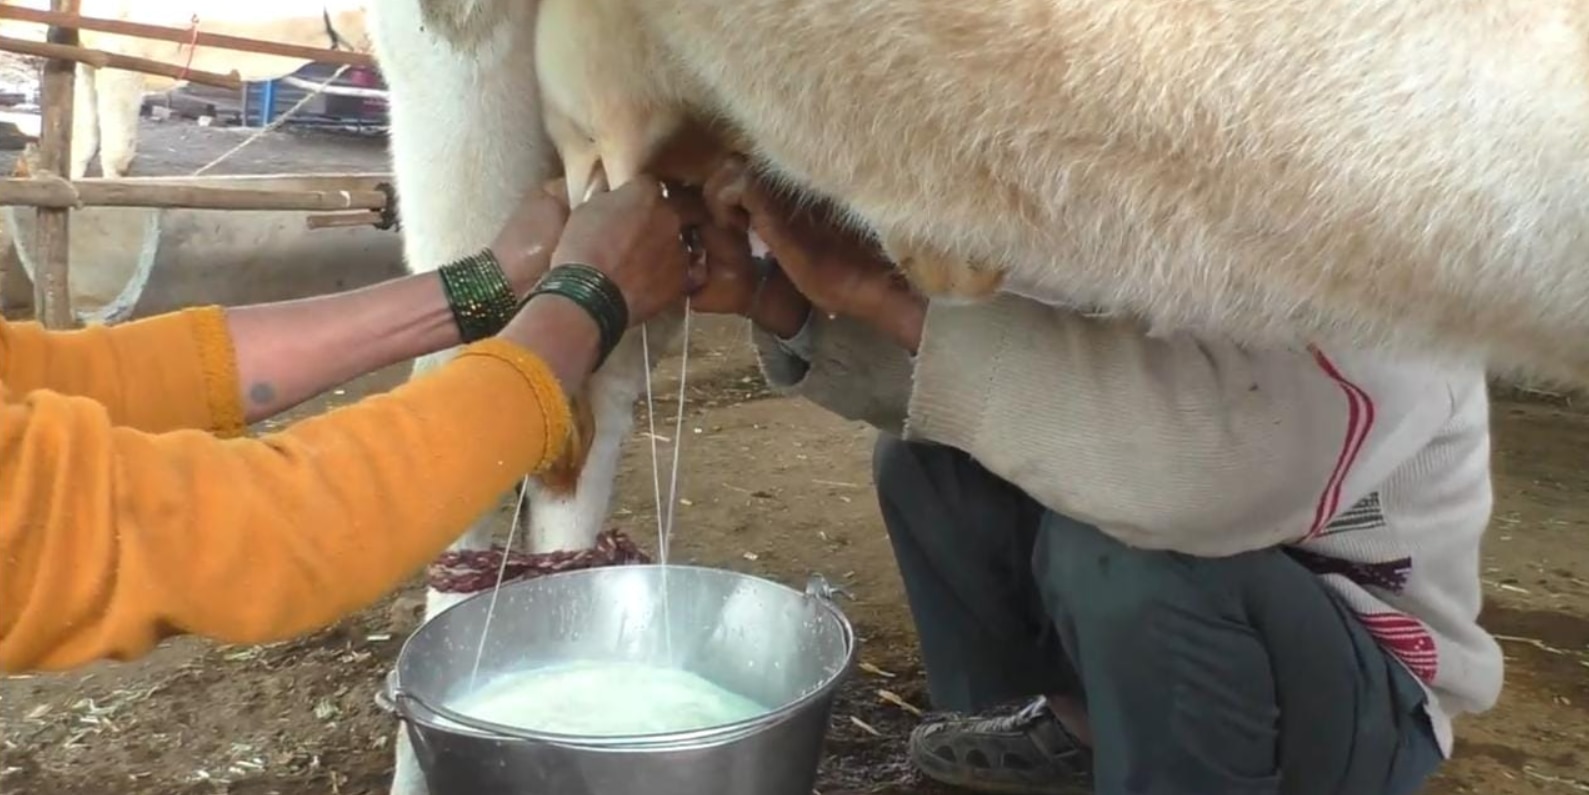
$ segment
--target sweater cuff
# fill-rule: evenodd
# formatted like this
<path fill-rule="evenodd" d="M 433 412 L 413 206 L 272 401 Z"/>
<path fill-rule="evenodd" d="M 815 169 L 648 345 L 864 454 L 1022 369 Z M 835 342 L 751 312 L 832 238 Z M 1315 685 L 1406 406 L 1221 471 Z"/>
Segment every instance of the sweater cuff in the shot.
<path fill-rule="evenodd" d="M 904 432 L 906 440 L 928 441 L 965 450 L 973 449 L 982 429 L 990 395 L 989 384 L 998 384 L 1010 335 L 1018 332 L 1020 312 L 989 311 L 984 305 L 958 306 L 929 302 L 915 365 L 915 377 Z"/>
<path fill-rule="evenodd" d="M 567 449 L 573 427 L 570 405 L 562 386 L 555 375 L 540 357 L 520 346 L 502 339 L 493 337 L 471 344 L 464 349 L 458 358 L 478 357 L 494 359 L 512 366 L 530 387 L 541 410 L 540 415 L 543 419 L 543 437 L 546 441 L 542 459 L 532 467 L 532 472 L 537 472 L 557 461 Z"/>
<path fill-rule="evenodd" d="M 203 391 L 210 418 L 208 430 L 219 437 L 227 438 L 241 436 L 246 429 L 245 413 L 241 399 L 241 391 L 234 347 L 226 321 L 224 310 L 216 305 L 181 310 L 181 315 L 188 321 L 198 355 L 203 382 Z"/>
<path fill-rule="evenodd" d="M 811 370 L 811 361 L 809 357 L 802 357 L 790 350 L 786 342 L 771 332 L 749 323 L 750 338 L 764 379 L 774 391 L 783 394 L 797 393 Z"/>

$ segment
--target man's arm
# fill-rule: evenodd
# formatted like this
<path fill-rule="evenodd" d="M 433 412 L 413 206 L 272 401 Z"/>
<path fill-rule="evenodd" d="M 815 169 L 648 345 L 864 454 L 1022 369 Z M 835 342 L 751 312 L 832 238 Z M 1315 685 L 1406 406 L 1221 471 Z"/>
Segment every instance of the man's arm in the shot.
<path fill-rule="evenodd" d="M 1131 321 L 1091 318 L 1019 297 L 1003 296 L 979 306 L 930 306 L 918 357 L 905 437 L 957 446 L 1052 509 L 1094 524 L 1127 543 L 1205 555 L 1223 555 L 1302 539 L 1362 497 L 1432 440 L 1453 413 L 1453 383 L 1483 378 L 1480 370 L 1454 370 L 1360 353 L 1284 350 L 1255 352 L 1182 334 L 1153 338 Z"/>
<path fill-rule="evenodd" d="M 752 321 L 751 337 L 763 375 L 772 389 L 785 395 L 800 395 L 846 419 L 862 421 L 897 435 L 903 432 L 910 393 L 913 364 L 909 352 L 859 321 L 846 318 L 830 319 L 810 307 L 794 333 L 780 334 L 777 325 Z"/>
<path fill-rule="evenodd" d="M 1127 321 L 1097 319 L 1009 294 L 973 306 L 924 305 L 872 245 L 787 205 L 733 161 L 712 177 L 720 204 L 740 207 L 793 284 L 818 311 L 854 319 L 815 323 L 809 365 L 762 333 L 757 342 L 768 378 L 845 416 L 893 429 L 902 395 L 909 395 L 904 436 L 960 448 L 1049 507 L 1094 524 L 1127 542 L 1203 554 L 1226 554 L 1306 537 L 1429 443 L 1454 412 L 1453 383 L 1482 384 L 1482 370 L 1442 370 L 1368 355 L 1300 350 L 1253 351 L 1182 335 L 1156 338 Z"/>
<path fill-rule="evenodd" d="M 1301 350 L 1255 352 L 1180 335 L 1153 338 L 1132 322 L 1094 318 L 1015 296 L 1002 296 L 987 304 L 967 306 L 930 305 L 916 358 L 865 321 L 810 314 L 808 352 L 767 328 L 752 327 L 763 371 L 774 389 L 804 396 L 839 414 L 912 439 L 958 447 L 1050 508 L 1095 524 L 1132 543 L 1202 554 L 1223 554 L 1300 539 L 1352 504 L 1435 436 L 1452 412 L 1452 379 L 1482 379 L 1481 371 L 1456 372 L 1368 355 Z"/>

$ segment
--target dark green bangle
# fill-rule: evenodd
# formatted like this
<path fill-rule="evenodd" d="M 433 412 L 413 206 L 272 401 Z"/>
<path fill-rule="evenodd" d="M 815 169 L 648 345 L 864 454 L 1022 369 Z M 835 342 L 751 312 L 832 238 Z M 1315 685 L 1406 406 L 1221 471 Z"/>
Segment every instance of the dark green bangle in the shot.
<path fill-rule="evenodd" d="M 463 343 L 467 344 L 495 335 L 514 318 L 519 304 L 494 254 L 487 248 L 480 252 L 457 260 L 438 269 L 445 295 Z"/>
<path fill-rule="evenodd" d="M 602 272 L 590 266 L 578 263 L 569 263 L 552 267 L 532 291 L 526 301 L 540 294 L 555 294 L 572 301 L 586 311 L 598 327 L 600 348 L 594 369 L 598 369 L 616 347 L 627 329 L 629 316 L 627 302 L 615 283 Z"/>

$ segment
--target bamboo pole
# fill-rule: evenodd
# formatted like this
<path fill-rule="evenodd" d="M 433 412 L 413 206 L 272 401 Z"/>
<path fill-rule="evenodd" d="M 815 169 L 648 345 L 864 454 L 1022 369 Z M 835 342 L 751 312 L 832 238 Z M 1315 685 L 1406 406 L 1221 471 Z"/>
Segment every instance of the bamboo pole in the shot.
<path fill-rule="evenodd" d="M 36 316 L 48 329 L 66 329 L 76 324 L 71 304 L 69 270 L 70 209 L 41 207 L 37 212 L 35 243 L 39 252 L 34 276 Z M 53 58 L 45 62 L 41 84 L 42 122 L 38 151 L 38 167 L 49 175 L 68 174 L 71 144 L 75 66 L 72 61 Z M 51 26 L 47 39 L 53 46 L 74 47 L 78 40 L 77 30 Z M 51 10 L 75 13 L 78 9 L 78 0 L 51 0 Z"/>
<path fill-rule="evenodd" d="M 344 210 L 381 210 L 386 204 L 386 193 L 375 189 L 282 190 L 278 189 L 227 188 L 172 184 L 145 184 L 124 180 L 103 180 L 89 179 L 70 181 L 56 177 L 46 176 L 26 179 L 0 179 L 0 206 L 31 206 L 58 210 L 96 206 L 238 210 L 297 211 L 320 212 Z"/>
<path fill-rule="evenodd" d="M 380 210 L 366 210 L 364 211 L 313 215 L 306 217 L 306 225 L 309 230 L 370 226 L 376 226 L 383 223 L 385 216 Z"/>
<path fill-rule="evenodd" d="M 55 11 L 43 11 L 6 4 L 0 6 L 0 17 L 133 37 L 151 39 L 303 59 L 320 63 L 370 67 L 376 66 L 373 57 L 367 54 L 295 45 L 192 30 L 60 13 Z"/>
<path fill-rule="evenodd" d="M 81 47 L 75 44 L 76 32 L 72 31 L 73 45 L 50 42 L 36 42 L 0 36 L 0 50 L 38 57 L 75 62 L 98 68 L 111 68 L 162 76 L 225 89 L 240 90 L 244 83 L 236 72 L 222 74 L 200 70 L 193 70 L 153 60 Z M 0 8 L 11 8 L 1 4 Z"/>

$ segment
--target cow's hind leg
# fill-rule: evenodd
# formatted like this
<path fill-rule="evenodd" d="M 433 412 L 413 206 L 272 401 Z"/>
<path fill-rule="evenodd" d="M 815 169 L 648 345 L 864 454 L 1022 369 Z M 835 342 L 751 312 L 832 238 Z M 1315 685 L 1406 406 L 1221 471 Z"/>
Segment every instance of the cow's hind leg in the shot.
<path fill-rule="evenodd" d="M 98 149 L 100 138 L 95 86 L 97 69 L 83 64 L 77 64 L 75 71 L 73 94 L 72 140 L 70 146 L 70 167 L 69 178 L 75 180 L 86 176 L 90 164 Z"/>
<path fill-rule="evenodd" d="M 412 271 L 430 270 L 488 245 L 523 194 L 553 173 L 550 149 L 542 134 L 531 48 L 534 4 L 508 2 L 507 22 L 466 51 L 456 50 L 423 24 L 418 0 L 387 0 L 373 5 L 370 20 L 379 61 L 390 90 L 390 144 L 404 227 L 406 260 Z M 392 795 L 425 795 L 427 789 L 405 732 L 399 734 Z M 490 546 L 490 527 L 483 519 L 460 538 L 453 549 L 480 549 Z M 426 620 L 463 597 L 427 591 Z M 413 370 L 417 375 L 452 358 L 453 352 L 420 359 Z"/>
<path fill-rule="evenodd" d="M 584 395 L 575 401 L 580 432 L 572 451 L 535 484 L 530 506 L 533 543 L 538 551 L 586 548 L 593 543 L 608 515 L 622 444 L 632 430 L 634 403 L 644 392 L 647 373 L 676 338 L 680 315 L 668 314 L 647 323 L 648 340 L 642 341 L 640 330 L 631 330 L 588 383 Z M 634 178 L 662 139 L 655 131 L 668 127 L 640 115 L 596 119 L 590 130 L 556 107 L 542 108 L 552 142 L 563 161 L 572 207 L 609 186 L 617 189 Z M 585 118 L 591 119 L 588 109 L 579 109 Z M 643 355 L 648 348 L 652 356 L 648 362 Z"/>
<path fill-rule="evenodd" d="M 102 173 L 106 178 L 120 178 L 127 175 L 135 158 L 140 115 L 145 93 L 143 75 L 136 72 L 112 69 L 99 69 L 95 78 L 100 135 L 99 153 Z"/>

